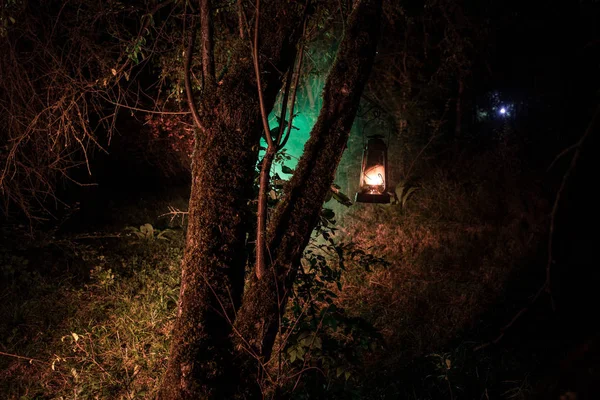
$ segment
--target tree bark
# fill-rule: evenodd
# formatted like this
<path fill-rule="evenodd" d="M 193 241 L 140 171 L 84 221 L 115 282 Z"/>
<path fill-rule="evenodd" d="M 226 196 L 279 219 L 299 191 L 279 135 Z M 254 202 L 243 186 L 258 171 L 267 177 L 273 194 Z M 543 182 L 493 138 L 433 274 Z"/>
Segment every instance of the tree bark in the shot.
<path fill-rule="evenodd" d="M 178 316 L 174 327 L 168 366 L 158 395 L 158 399 L 214 399 L 229 398 L 229 393 L 235 389 L 236 373 L 230 369 L 231 343 L 229 337 L 242 292 L 247 255 L 245 249 L 248 225 L 252 218 L 247 203 L 252 199 L 254 171 L 262 125 L 250 49 L 247 44 L 240 41 L 233 46 L 233 62 L 222 84 L 206 88 L 199 108 L 205 130 L 197 137 L 193 156 L 192 187 L 189 205 L 189 222 L 182 268 L 182 276 Z M 282 72 L 289 70 L 300 33 L 300 16 L 294 19 L 290 9 L 280 2 L 272 1 L 265 7 L 268 23 L 262 33 L 261 59 L 260 66 L 264 76 L 262 88 L 266 107 L 271 110 L 282 83 Z"/>
<path fill-rule="evenodd" d="M 379 33 L 382 0 L 362 0 L 357 2 L 350 17 L 333 66 L 329 74 L 323 94 L 323 106 L 293 177 L 286 189 L 287 195 L 277 207 L 268 228 L 268 248 L 271 256 L 265 277 L 259 280 L 252 276 L 244 295 L 243 302 L 236 319 L 234 340 L 238 353 L 238 362 L 242 364 L 245 373 L 250 374 L 258 370 L 257 361 L 264 363 L 269 360 L 279 325 L 280 317 L 284 310 L 293 284 L 301 257 L 316 223 L 348 139 L 364 87 L 372 67 Z"/>

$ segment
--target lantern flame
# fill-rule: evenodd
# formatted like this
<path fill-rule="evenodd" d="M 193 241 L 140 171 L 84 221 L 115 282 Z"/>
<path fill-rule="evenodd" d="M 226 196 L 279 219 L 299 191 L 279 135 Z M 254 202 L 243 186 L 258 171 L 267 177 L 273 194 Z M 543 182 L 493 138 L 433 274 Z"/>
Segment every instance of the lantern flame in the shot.
<path fill-rule="evenodd" d="M 373 186 L 377 186 L 384 185 L 384 176 L 385 172 L 384 170 L 384 166 L 380 165 L 375 165 L 365 171 L 364 181 L 366 185 Z"/>

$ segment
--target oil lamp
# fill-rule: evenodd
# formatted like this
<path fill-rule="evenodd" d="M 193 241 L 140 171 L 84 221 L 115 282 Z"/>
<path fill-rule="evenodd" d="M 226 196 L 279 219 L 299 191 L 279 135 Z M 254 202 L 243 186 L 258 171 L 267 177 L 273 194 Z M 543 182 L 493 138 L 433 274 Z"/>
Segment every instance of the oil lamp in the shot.
<path fill-rule="evenodd" d="M 364 149 L 361 172 L 359 190 L 356 194 L 355 201 L 366 203 L 390 203 L 390 195 L 386 192 L 387 180 L 387 147 L 381 135 L 373 135 L 369 137 Z"/>

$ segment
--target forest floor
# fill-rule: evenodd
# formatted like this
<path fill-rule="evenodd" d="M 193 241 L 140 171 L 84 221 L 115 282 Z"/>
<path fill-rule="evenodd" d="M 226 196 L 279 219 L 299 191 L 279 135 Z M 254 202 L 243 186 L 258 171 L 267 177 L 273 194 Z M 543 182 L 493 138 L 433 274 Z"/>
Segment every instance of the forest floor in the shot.
<path fill-rule="evenodd" d="M 294 398 L 417 399 L 559 399 L 559 395 L 595 398 L 590 383 L 599 378 L 597 341 L 564 342 L 548 297 L 537 303 L 497 343 L 477 351 L 477 347 L 494 339 L 506 323 L 524 307 L 543 281 L 548 206 L 531 190 L 520 188 L 511 174 L 489 178 L 496 172 L 474 167 L 472 176 L 456 181 L 450 171 L 437 170 L 428 180 L 413 183 L 417 189 L 403 206 L 354 205 L 340 220 L 334 242 L 352 253 L 371 257 L 363 264 L 346 260 L 344 270 L 327 287 L 332 299 L 327 306 L 363 328 L 339 331 L 334 320 L 328 331 L 316 329 L 311 336 L 323 335 L 321 352 L 299 352 L 303 336 L 282 351 L 284 372 L 295 378 L 287 388 Z M 158 217 L 173 200 L 149 198 L 112 205 L 97 225 L 74 224 L 77 214 L 61 228 L 32 235 L 27 226 L 13 225 L 0 228 L 0 398 L 12 399 L 122 399 L 153 398 L 165 368 L 179 290 L 180 268 L 185 228 Z M 351 355 L 332 369 L 322 367 L 331 352 Z M 339 267 L 341 260 L 326 257 L 329 272 Z M 334 349 L 326 336 L 342 338 Z M 184 198 L 176 198 L 176 206 L 186 203 Z M 512 195 L 497 198 L 498 190 Z"/>

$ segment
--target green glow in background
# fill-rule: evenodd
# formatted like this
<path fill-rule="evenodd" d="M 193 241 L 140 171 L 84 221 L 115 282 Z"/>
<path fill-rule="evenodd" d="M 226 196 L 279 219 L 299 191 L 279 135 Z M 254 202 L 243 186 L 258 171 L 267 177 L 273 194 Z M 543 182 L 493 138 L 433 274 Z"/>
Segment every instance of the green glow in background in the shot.
<path fill-rule="evenodd" d="M 295 169 L 299 160 L 303 153 L 305 144 L 309 138 L 311 130 L 316 122 L 322 106 L 322 92 L 325 82 L 324 75 L 314 75 L 306 79 L 299 88 L 294 109 L 296 115 L 293 119 L 293 126 L 299 129 L 292 129 L 289 139 L 284 147 L 284 154 L 290 157 L 289 161 L 284 159 L 283 163 L 287 168 Z M 343 193 L 353 199 L 358 188 L 364 142 L 367 136 L 373 134 L 382 134 L 389 146 L 390 125 L 382 120 L 373 119 L 372 112 L 364 118 L 359 112 L 354 121 L 347 148 L 337 169 L 335 182 Z M 278 121 L 281 111 L 281 92 L 275 106 L 269 116 L 269 129 L 274 129 L 279 125 Z M 281 179 L 289 180 L 292 176 L 282 172 L 282 163 L 274 162 L 271 169 L 271 179 L 276 178 L 276 173 Z M 333 209 L 338 215 L 346 213 L 348 208 L 334 201 L 329 201 L 326 206 Z M 266 150 L 260 150 L 256 169 L 260 170 L 260 162 Z M 364 110 L 373 109 L 373 105 L 367 102 Z M 267 147 L 264 137 L 261 141 L 261 147 Z M 390 183 L 389 175 L 386 180 Z M 393 187 L 389 185 L 388 190 Z M 388 167 L 390 163 L 388 159 Z"/>
<path fill-rule="evenodd" d="M 296 115 L 293 119 L 293 126 L 298 129 L 292 128 L 289 139 L 284 147 L 285 153 L 292 158 L 285 161 L 285 165 L 291 169 L 295 169 L 299 159 L 302 155 L 305 144 L 309 138 L 311 130 L 316 122 L 322 104 L 322 100 L 320 96 L 323 88 L 323 80 L 313 79 L 310 86 L 314 92 L 320 95 L 314 97 L 314 103 L 312 107 L 306 95 L 306 91 L 305 87 L 299 88 L 294 109 Z M 279 98 L 276 105 L 269 116 L 269 128 L 272 129 L 279 125 L 277 119 L 280 115 L 281 107 L 281 99 Z M 274 163 L 271 171 L 271 175 L 277 174 L 284 179 L 289 179 L 290 175 L 282 173 L 281 163 Z M 266 140 L 262 137 L 261 142 L 261 147 L 267 148 Z M 265 151 L 261 150 L 259 153 L 259 162 L 261 161 Z M 289 106 L 286 118 L 289 119 Z M 256 168 L 260 168 L 259 164 Z"/>

